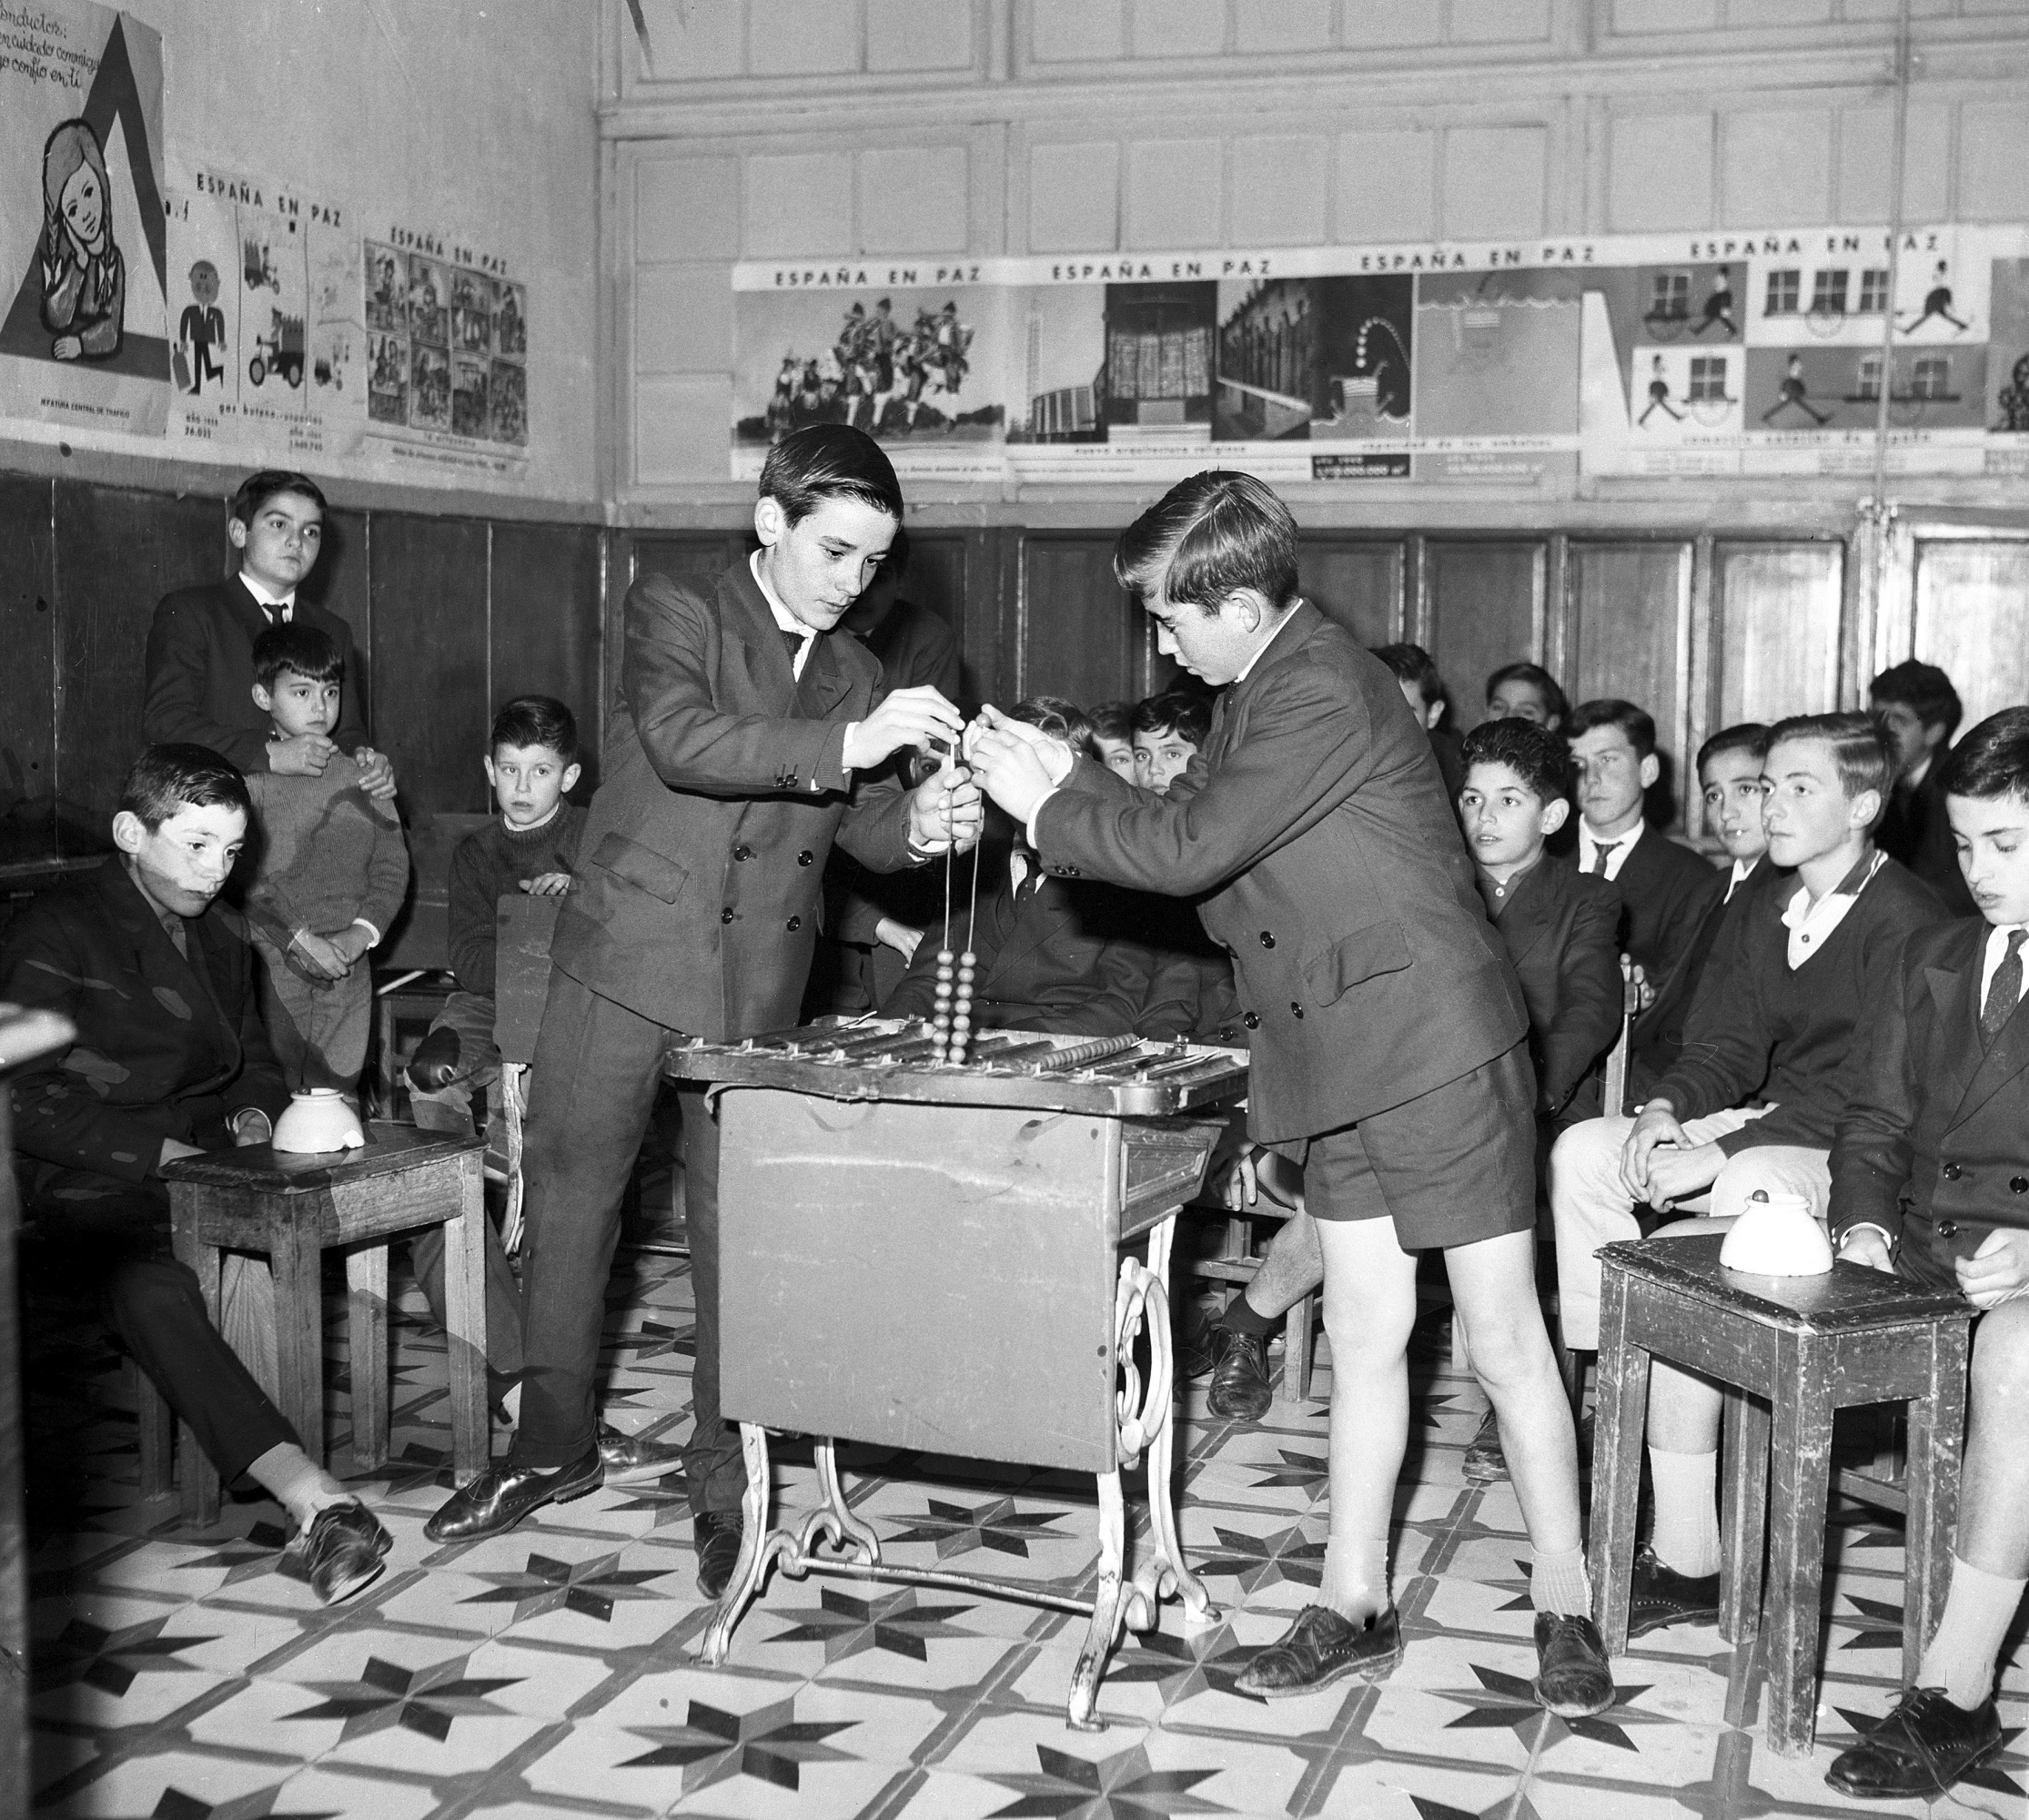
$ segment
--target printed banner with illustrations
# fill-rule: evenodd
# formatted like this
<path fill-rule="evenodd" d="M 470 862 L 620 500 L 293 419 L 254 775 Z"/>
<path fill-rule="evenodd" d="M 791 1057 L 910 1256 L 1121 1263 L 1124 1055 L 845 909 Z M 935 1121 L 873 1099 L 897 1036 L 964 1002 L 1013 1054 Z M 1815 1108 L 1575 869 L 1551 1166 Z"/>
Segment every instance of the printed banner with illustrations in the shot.
<path fill-rule="evenodd" d="M 1893 264 L 1882 228 L 1026 259 L 867 258 L 837 265 L 749 264 L 736 268 L 732 475 L 754 478 L 771 443 L 804 422 L 852 421 L 880 438 L 903 477 L 990 483 L 1167 482 L 1209 465 L 1240 466 L 1278 483 L 1357 484 L 1390 480 L 1559 485 L 1585 475 L 1836 475 L 1873 469 L 1885 385 L 1890 471 L 1975 474 L 2029 471 L 2029 228 L 1926 227 L 1905 231 Z"/>
<path fill-rule="evenodd" d="M 151 438 L 162 435 L 170 403 L 162 151 L 163 69 L 160 36 L 123 13 L 79 0 L 0 0 L 0 416 Z"/>

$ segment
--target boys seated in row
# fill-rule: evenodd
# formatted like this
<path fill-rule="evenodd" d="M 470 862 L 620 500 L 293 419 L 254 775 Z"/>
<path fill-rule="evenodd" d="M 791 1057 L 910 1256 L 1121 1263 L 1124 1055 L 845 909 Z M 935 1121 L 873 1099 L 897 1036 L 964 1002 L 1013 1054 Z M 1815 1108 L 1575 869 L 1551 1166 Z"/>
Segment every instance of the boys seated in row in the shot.
<path fill-rule="evenodd" d="M 1466 776 L 1458 806 L 1482 902 L 1520 985 L 1529 1019 L 1528 1045 L 1536 1077 L 1539 1144 L 1544 1150 L 1565 1125 L 1596 1115 L 1600 1105 L 1598 1062 L 1619 1036 L 1623 997 L 1617 936 L 1621 900 L 1612 883 L 1561 865 L 1546 853 L 1546 842 L 1569 818 L 1570 757 L 1560 736 L 1527 720 L 1482 723 L 1462 741 Z M 1322 1261 L 1314 1224 L 1300 1209 L 1284 1225 L 1244 1293 L 1232 1300 L 1214 1332 L 1214 1374 L 1207 1404 L 1216 1415 L 1253 1420 L 1267 1412 L 1270 1397 L 1264 1347 L 1288 1308 L 1323 1281 Z M 1490 1413 L 1478 1450 L 1482 1478 L 1500 1470 Z M 1257 1159 L 1257 1178 L 1276 1193 L 1277 1167 Z"/>
<path fill-rule="evenodd" d="M 1939 784 L 1977 918 L 1933 922 L 1912 934 L 1880 972 L 1832 1138 L 1828 1215 L 1842 1259 L 1882 1269 L 1931 1292 L 1958 1292 L 1982 1311 L 1973 1329 L 1969 1413 L 1947 1603 L 1912 1688 L 1831 1765 L 1826 1780 L 1843 1795 L 1936 1798 L 2003 1746 L 1994 1688 L 1998 1654 L 2029 1582 L 2029 1015 L 2024 1009 L 2024 938 L 2029 933 L 2029 709 L 2012 708 L 1982 723 L 1939 765 Z M 1713 1623 L 1718 1615 L 1720 1540 L 1712 1506 L 1721 1392 L 1704 1379 L 1656 1361 L 1647 1431 L 1657 1501 L 1653 1539 L 1637 1559 L 1629 1628 L 1634 1636 L 1676 1623 Z M 1713 1223 L 1699 1220 L 1664 1232 L 1711 1231 Z"/>
<path fill-rule="evenodd" d="M 1767 859 L 1743 885 L 1725 944 L 1711 954 L 1690 1014 L 1681 1054 L 1632 1118 L 1610 1115 L 1568 1130 L 1553 1149 L 1550 1169 L 1564 1345 L 1595 1350 L 1599 1342 L 1600 1246 L 1639 1235 L 1638 1207 L 1668 1208 L 1710 1191 L 1713 1216 L 1734 1216 L 1757 1191 L 1800 1193 L 1821 1218 L 1829 1194 L 1829 1145 L 1843 1101 L 1842 1073 L 1873 1011 L 1884 965 L 1908 936 L 1943 915 L 1931 890 L 1874 846 L 1872 837 L 1897 766 L 1892 742 L 1870 716 L 1848 713 L 1789 718 L 1773 727 L 1764 764 Z"/>
<path fill-rule="evenodd" d="M 954 900 L 949 925 L 926 931 L 903 979 L 883 1007 L 887 1016 L 927 1018 L 934 1007 L 939 948 L 974 953 L 974 1026 L 1074 1033 L 1090 1036 L 1134 1035 L 1161 1039 L 1212 1034 L 1237 1010 L 1226 958 L 1208 945 L 1194 918 L 1169 901 L 1087 880 L 1052 877 L 1042 871 L 1022 829 L 1015 829 L 1004 875 L 987 884 L 975 906 Z M 1041 695 L 1018 703 L 1006 717 L 1036 728 L 1066 753 L 1094 757 L 1089 722 L 1073 703 Z M 970 866 L 960 865 L 956 876 L 963 889 L 970 879 Z"/>

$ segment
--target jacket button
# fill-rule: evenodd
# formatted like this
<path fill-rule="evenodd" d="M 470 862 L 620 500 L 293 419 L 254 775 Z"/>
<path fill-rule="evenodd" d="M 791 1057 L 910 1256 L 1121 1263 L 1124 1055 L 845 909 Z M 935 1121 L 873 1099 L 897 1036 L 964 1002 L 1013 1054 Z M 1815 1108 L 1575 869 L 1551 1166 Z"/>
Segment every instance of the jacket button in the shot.
<path fill-rule="evenodd" d="M 1937 1222 L 1934 1228 L 1935 1234 L 1938 1238 L 1948 1240 L 1957 1236 L 1959 1228 L 1956 1222 L 1949 1219 L 1944 1219 Z"/>
<path fill-rule="evenodd" d="M 1273 949 L 1276 945 L 1276 939 L 1271 932 L 1264 930 L 1260 932 L 1259 938 L 1260 945 L 1265 949 Z"/>
<path fill-rule="evenodd" d="M 752 858 L 752 849 L 745 844 L 739 844 L 732 850 L 732 857 L 734 861 L 743 863 Z"/>
<path fill-rule="evenodd" d="M 1292 1001 L 1290 1006 L 1292 1013 L 1297 1018 L 1301 1019 L 1306 1015 L 1300 1002 Z"/>
<path fill-rule="evenodd" d="M 806 849 L 799 852 L 796 856 L 797 864 L 801 866 L 806 867 L 813 864 L 814 855 L 811 850 Z"/>
<path fill-rule="evenodd" d="M 1258 1027 L 1260 1021 L 1258 1015 L 1250 1011 L 1244 1014 L 1242 1020 L 1244 1026 L 1250 1030 Z"/>
<path fill-rule="evenodd" d="M 787 920 L 786 927 L 788 931 L 792 932 L 800 930 L 802 924 L 802 919 L 800 915 L 793 915 Z"/>
<path fill-rule="evenodd" d="M 735 918 L 736 912 L 730 906 L 722 910 L 721 920 L 722 925 L 730 925 Z"/>
<path fill-rule="evenodd" d="M 2017 1194 L 2029 1193 L 2029 1177 L 2017 1175 L 2010 1178 L 2009 1186 L 2012 1192 Z"/>
<path fill-rule="evenodd" d="M 1941 1172 L 1944 1179 L 1954 1182 L 1960 1179 L 1963 1172 L 1961 1166 L 1955 1162 L 1948 1162 L 1943 1165 Z"/>

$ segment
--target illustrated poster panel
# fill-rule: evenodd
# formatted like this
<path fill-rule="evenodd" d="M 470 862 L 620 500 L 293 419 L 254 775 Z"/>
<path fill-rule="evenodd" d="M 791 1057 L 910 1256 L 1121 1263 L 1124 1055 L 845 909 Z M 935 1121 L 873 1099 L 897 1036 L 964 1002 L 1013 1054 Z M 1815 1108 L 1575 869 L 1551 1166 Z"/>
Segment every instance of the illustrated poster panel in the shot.
<path fill-rule="evenodd" d="M 45 0 L 32 7 L 0 5 L 0 416 L 158 438 L 167 421 L 170 395 L 162 132 L 162 55 L 160 36 L 127 15 L 82 0 Z"/>

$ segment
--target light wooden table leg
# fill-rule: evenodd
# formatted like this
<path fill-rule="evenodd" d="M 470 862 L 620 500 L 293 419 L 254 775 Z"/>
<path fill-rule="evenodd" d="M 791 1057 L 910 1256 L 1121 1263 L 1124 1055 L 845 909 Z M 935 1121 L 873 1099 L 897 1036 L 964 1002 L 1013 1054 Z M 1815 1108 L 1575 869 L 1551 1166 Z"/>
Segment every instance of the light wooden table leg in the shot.
<path fill-rule="evenodd" d="M 1773 1407 L 1768 1613 L 1766 1646 L 1768 1673 L 1766 1736 L 1771 1753 L 1786 1758 L 1808 1754 L 1814 1740 L 1817 1663 L 1821 1632 L 1820 1601 L 1830 1473 L 1832 1411 L 1825 1372 L 1815 1348 L 1784 1334 L 1779 1347 L 1775 1381 L 1788 1388 Z"/>
<path fill-rule="evenodd" d="M 1721 1519 L 1722 1541 L 1720 1636 L 1736 1645 L 1751 1639 L 1760 1629 L 1762 1589 L 1762 1557 L 1765 1544 L 1771 1412 L 1768 1405 L 1746 1392 L 1730 1386 L 1725 1392 L 1726 1477 Z"/>
<path fill-rule="evenodd" d="M 1905 1686 L 1914 1686 L 1923 1653 L 1940 1622 L 1949 1585 L 1951 1544 L 1956 1519 L 1965 1416 L 1967 1326 L 1953 1323 L 1933 1330 L 1929 1394 L 1908 1404 L 1903 1678 Z"/>
<path fill-rule="evenodd" d="M 348 1294 L 348 1327 L 352 1416 L 352 1451 L 356 1468 L 365 1471 L 381 1467 L 388 1456 L 389 1404 L 388 1293 L 388 1245 L 383 1241 L 354 1248 L 345 1257 Z"/>
<path fill-rule="evenodd" d="M 1618 1270 L 1604 1271 L 1595 1412 L 1590 1562 L 1597 1623 L 1609 1657 L 1626 1651 L 1640 1477 L 1651 1355 L 1628 1340 L 1627 1279 Z"/>
<path fill-rule="evenodd" d="M 487 1399 L 486 1242 L 482 1156 L 476 1151 L 460 1158 L 463 1212 L 445 1224 L 445 1273 L 454 1480 L 461 1485 L 486 1470 L 490 1453 Z"/>

